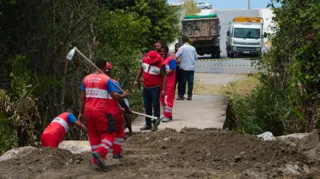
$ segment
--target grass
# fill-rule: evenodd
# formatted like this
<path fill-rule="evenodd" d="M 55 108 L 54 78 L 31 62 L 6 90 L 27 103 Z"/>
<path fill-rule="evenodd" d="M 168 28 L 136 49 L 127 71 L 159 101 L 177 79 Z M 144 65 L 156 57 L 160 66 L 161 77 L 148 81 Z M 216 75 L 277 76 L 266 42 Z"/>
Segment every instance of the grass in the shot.
<path fill-rule="evenodd" d="M 259 83 L 259 80 L 257 79 L 257 75 L 252 75 L 245 78 L 235 82 L 231 82 L 226 85 L 208 84 L 202 84 L 199 80 L 195 80 L 194 89 L 194 94 L 203 94 L 220 95 L 227 96 L 231 93 L 236 93 L 240 95 L 246 95 L 250 94 L 251 90 L 254 90 Z"/>

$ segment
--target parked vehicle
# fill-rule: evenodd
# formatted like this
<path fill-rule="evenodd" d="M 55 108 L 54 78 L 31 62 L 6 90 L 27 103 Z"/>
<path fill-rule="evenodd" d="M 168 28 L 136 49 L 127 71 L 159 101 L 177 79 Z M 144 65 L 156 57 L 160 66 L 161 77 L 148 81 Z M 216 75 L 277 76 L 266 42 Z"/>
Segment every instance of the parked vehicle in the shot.
<path fill-rule="evenodd" d="M 230 22 L 228 32 L 227 30 L 226 49 L 228 57 L 233 57 L 237 55 L 260 55 L 264 42 L 264 40 L 263 40 L 267 33 L 263 33 L 263 19 L 259 17 L 245 17 L 239 16 L 235 18 L 234 18 L 232 22 Z"/>
<path fill-rule="evenodd" d="M 207 3 L 202 1 L 197 1 L 196 4 L 199 9 L 212 9 L 212 4 Z"/>
<path fill-rule="evenodd" d="M 191 16 L 185 16 L 183 20 L 182 21 L 183 33 L 193 41 L 193 44 L 197 51 L 198 55 L 211 54 L 212 59 L 213 58 L 220 58 L 220 45 L 219 41 L 220 33 L 220 22 L 218 16 L 211 10 L 206 10 L 210 13 L 206 14 L 203 12 L 197 15 Z"/>

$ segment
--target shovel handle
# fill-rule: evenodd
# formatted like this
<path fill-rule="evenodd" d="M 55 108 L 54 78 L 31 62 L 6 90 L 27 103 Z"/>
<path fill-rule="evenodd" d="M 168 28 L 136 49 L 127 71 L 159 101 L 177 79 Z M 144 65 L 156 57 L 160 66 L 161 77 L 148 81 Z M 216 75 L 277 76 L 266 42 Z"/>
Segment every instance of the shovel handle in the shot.
<path fill-rule="evenodd" d="M 79 50 L 75 47 L 75 50 L 84 58 L 92 65 L 99 71 L 103 74 L 105 73 L 101 71 L 103 70 L 101 70 L 89 59 Z M 120 88 L 122 87 L 120 87 L 114 83 L 113 83 L 120 91 L 125 92 Z"/>
<path fill-rule="evenodd" d="M 158 117 L 152 116 L 146 114 L 133 111 L 130 111 L 134 114 L 137 114 L 138 115 L 147 117 L 153 119 L 158 119 Z M 121 110 L 126 110 L 122 108 L 121 108 Z"/>

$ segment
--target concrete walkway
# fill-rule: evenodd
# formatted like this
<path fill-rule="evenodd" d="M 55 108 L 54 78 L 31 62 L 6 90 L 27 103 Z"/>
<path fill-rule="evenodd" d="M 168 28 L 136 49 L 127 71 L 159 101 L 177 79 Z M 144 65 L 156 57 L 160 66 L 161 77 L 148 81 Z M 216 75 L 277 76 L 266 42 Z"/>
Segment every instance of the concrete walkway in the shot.
<path fill-rule="evenodd" d="M 180 131 L 183 127 L 204 129 L 205 128 L 222 128 L 225 118 L 226 109 L 228 102 L 228 98 L 221 96 L 198 95 L 194 95 L 192 101 L 182 100 L 184 101 L 175 100 L 173 112 L 173 121 L 166 123 L 161 123 L 159 126 L 159 130 L 167 128 L 171 128 Z M 140 129 L 145 123 L 144 117 L 139 117 L 133 121 L 132 127 L 134 132 L 141 132 Z M 161 111 L 161 117 L 163 114 Z"/>

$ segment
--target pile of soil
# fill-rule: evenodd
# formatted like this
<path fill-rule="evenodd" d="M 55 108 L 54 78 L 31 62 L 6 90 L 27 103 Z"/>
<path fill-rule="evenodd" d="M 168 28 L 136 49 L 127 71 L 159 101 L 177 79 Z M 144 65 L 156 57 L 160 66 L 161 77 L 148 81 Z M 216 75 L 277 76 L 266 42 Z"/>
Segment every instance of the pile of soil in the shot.
<path fill-rule="evenodd" d="M 44 148 L 33 151 L 31 154 L 16 159 L 0 162 L 0 178 L 45 178 L 49 179 L 54 178 L 91 178 L 96 179 L 109 177 L 110 178 L 229 178 L 279 178 L 293 176 L 297 178 L 317 175 L 313 172 L 320 166 L 316 163 L 310 163 L 301 155 L 288 145 L 277 141 L 262 141 L 253 136 L 224 131 L 209 129 L 203 130 L 187 128 L 178 132 L 168 129 L 152 133 L 142 133 L 134 135 L 127 140 L 124 146 L 123 159 L 117 160 L 113 159 L 109 153 L 106 163 L 109 167 L 107 171 L 103 172 L 95 171 L 91 168 L 91 153 L 86 153 L 74 155 L 65 150 Z"/>

